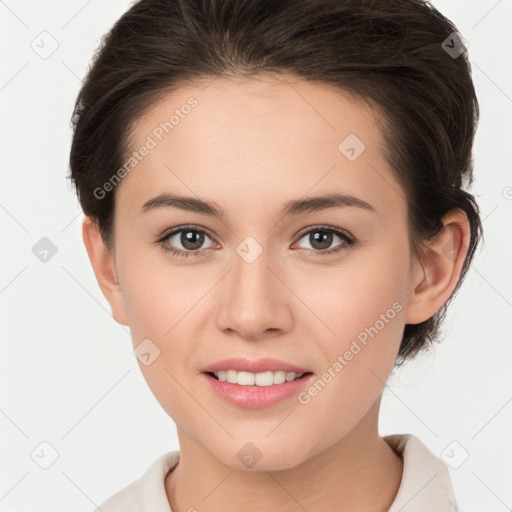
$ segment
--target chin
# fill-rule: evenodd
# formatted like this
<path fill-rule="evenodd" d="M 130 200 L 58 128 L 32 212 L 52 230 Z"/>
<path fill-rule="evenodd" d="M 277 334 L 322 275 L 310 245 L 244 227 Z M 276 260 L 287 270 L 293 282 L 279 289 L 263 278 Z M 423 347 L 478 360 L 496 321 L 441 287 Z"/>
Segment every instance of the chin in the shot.
<path fill-rule="evenodd" d="M 225 452 L 218 454 L 212 453 L 220 462 L 236 470 L 240 470 L 256 472 L 269 471 L 279 471 L 293 468 L 304 462 L 304 446 L 300 442 L 295 442 L 288 446 L 284 446 L 284 441 L 275 439 L 278 441 L 273 443 L 263 440 L 259 440 L 234 443 L 233 451 Z M 234 450 L 235 457 L 232 456 Z"/>

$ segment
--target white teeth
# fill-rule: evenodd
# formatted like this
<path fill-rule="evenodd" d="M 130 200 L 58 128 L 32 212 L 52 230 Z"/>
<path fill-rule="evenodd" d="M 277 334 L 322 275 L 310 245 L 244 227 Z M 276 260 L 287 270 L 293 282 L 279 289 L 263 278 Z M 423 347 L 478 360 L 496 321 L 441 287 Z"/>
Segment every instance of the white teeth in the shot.
<path fill-rule="evenodd" d="M 254 385 L 259 386 L 269 386 L 275 384 L 281 384 L 287 381 L 289 382 L 301 377 L 303 373 L 279 371 L 274 372 L 270 371 L 255 373 L 232 370 L 221 370 L 213 372 L 218 379 L 218 380 L 245 386 L 250 386 Z"/>

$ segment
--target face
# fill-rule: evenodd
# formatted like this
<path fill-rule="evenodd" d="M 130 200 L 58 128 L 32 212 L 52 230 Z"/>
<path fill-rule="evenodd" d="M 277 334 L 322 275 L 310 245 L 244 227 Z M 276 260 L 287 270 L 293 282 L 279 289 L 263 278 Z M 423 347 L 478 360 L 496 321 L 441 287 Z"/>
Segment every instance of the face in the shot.
<path fill-rule="evenodd" d="M 116 319 L 130 326 L 135 348 L 146 354 L 138 363 L 153 393 L 177 425 L 180 437 L 230 467 L 245 468 L 239 450 L 255 450 L 245 443 L 251 442 L 263 457 L 257 468 L 272 470 L 293 467 L 341 442 L 377 405 L 397 355 L 406 318 L 407 304 L 413 286 L 404 194 L 384 158 L 379 116 L 364 103 L 324 85 L 268 77 L 257 80 L 214 79 L 210 84 L 190 85 L 170 93 L 137 121 L 131 136 L 132 149 L 149 148 L 116 188 L 115 235 L 115 267 L 122 295 L 122 304 L 111 301 Z M 227 398 L 215 390 L 228 385 L 213 380 L 203 369 L 225 358 L 263 359 L 269 357 L 306 370 L 304 377 L 293 383 L 259 387 L 263 391 L 236 395 L 230 383 Z M 151 200 L 163 194 L 189 197 L 195 201 L 168 202 Z M 310 201 L 337 194 L 338 199 Z M 199 208 L 201 200 L 211 205 Z"/>

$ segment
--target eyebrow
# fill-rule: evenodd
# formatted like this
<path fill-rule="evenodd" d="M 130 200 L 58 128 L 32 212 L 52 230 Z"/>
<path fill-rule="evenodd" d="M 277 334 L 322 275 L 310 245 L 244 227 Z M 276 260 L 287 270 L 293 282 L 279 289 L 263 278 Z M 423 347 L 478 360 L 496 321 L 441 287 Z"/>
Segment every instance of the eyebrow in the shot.
<path fill-rule="evenodd" d="M 307 213 L 312 213 L 330 209 L 346 207 L 355 207 L 376 213 L 375 208 L 371 205 L 363 200 L 351 195 L 338 193 L 331 193 L 322 195 L 287 201 L 283 206 L 281 213 L 282 217 Z M 140 209 L 141 214 L 163 208 L 176 208 L 187 211 L 219 218 L 220 219 L 226 219 L 226 213 L 214 203 L 197 198 L 188 196 L 184 196 L 171 193 L 163 193 L 145 202 Z"/>

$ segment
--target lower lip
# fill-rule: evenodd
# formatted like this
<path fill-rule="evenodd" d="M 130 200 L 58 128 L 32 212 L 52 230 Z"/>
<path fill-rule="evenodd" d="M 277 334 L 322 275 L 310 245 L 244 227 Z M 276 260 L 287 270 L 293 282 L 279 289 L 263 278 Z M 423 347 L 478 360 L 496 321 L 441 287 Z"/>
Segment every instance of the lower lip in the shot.
<path fill-rule="evenodd" d="M 207 373 L 203 373 L 212 389 L 221 397 L 232 404 L 242 407 L 254 409 L 267 407 L 280 402 L 298 393 L 312 378 L 313 374 L 308 374 L 296 380 L 279 384 L 274 384 L 270 386 L 244 386 L 223 381 L 218 380 Z"/>

